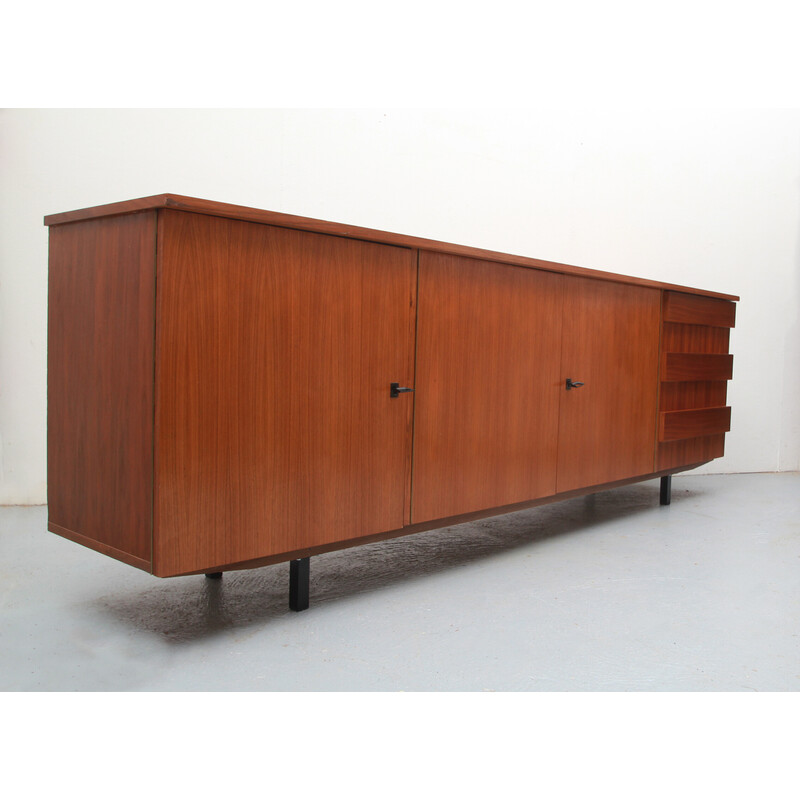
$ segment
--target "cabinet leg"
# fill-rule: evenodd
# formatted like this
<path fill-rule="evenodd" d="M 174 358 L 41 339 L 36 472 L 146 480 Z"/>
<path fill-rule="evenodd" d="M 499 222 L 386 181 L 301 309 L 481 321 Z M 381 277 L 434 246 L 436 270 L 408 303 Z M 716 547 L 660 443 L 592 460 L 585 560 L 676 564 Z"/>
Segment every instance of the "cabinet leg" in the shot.
<path fill-rule="evenodd" d="M 671 501 L 671 483 L 672 475 L 661 477 L 660 490 L 660 505 L 669 505 Z"/>
<path fill-rule="evenodd" d="M 307 557 L 290 561 L 290 576 L 289 605 L 291 610 L 298 611 L 306 610 L 309 606 L 310 558 Z"/>
<path fill-rule="evenodd" d="M 222 578 L 223 573 L 221 572 L 210 572 L 212 573 L 207 573 L 206 572 L 205 577 L 209 579 L 213 579 L 218 580 Z"/>

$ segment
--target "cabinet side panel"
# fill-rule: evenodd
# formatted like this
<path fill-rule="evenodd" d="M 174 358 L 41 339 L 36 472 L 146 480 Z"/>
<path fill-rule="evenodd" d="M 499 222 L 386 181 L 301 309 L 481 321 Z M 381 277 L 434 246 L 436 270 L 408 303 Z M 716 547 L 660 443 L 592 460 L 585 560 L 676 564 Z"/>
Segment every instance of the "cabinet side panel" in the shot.
<path fill-rule="evenodd" d="M 48 339 L 48 495 L 49 529 L 147 570 L 151 561 L 153 433 L 153 382 L 156 212 L 92 220 L 50 228 Z"/>

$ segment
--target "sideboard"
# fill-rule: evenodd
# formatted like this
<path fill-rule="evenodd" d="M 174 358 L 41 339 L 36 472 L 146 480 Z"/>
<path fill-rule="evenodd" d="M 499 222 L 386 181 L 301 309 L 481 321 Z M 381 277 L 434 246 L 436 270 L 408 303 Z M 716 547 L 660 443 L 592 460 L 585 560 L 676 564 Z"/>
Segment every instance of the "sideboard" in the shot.
<path fill-rule="evenodd" d="M 208 575 L 290 561 L 290 606 L 297 611 L 309 606 L 309 557 L 327 551 L 441 527 L 653 478 L 661 478 L 661 503 L 669 504 L 671 475 L 722 456 L 731 416 L 725 393 L 733 371 L 728 339 L 739 297 L 568 265 L 194 198 L 165 194 L 48 216 L 49 236 L 48 389 L 48 478 L 49 530 L 157 576 Z"/>

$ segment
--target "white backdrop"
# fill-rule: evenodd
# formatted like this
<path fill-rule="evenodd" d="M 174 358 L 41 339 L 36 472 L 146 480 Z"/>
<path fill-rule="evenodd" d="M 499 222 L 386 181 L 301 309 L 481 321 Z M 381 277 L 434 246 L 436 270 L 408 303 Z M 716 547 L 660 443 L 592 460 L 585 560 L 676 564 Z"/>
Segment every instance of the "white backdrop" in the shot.
<path fill-rule="evenodd" d="M 741 295 L 731 346 L 736 359 L 728 400 L 734 409 L 726 456 L 703 469 L 713 472 L 800 470 L 800 110 L 550 111 L 279 110 L 7 110 L 0 113 L 2 173 L 0 215 L 0 504 L 45 503 L 46 321 L 47 229 L 41 224 L 43 215 L 164 192 L 170 192 L 404 233 Z"/>

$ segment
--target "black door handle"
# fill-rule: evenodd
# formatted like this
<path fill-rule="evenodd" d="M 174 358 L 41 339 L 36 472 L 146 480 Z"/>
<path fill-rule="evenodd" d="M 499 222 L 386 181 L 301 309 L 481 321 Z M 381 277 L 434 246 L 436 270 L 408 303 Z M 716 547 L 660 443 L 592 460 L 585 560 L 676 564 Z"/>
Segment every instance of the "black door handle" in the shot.
<path fill-rule="evenodd" d="M 399 383 L 390 383 L 390 397 L 394 398 L 399 397 L 400 393 L 405 393 L 414 392 L 414 388 L 401 387 Z"/>
<path fill-rule="evenodd" d="M 569 390 L 573 388 L 578 388 L 584 385 L 584 383 L 580 381 L 573 381 L 568 377 L 566 380 L 566 389 Z"/>

